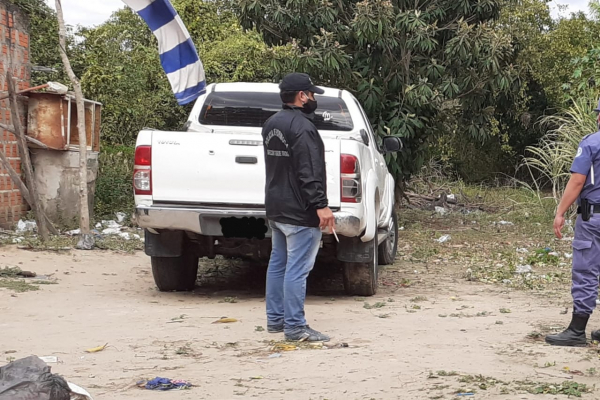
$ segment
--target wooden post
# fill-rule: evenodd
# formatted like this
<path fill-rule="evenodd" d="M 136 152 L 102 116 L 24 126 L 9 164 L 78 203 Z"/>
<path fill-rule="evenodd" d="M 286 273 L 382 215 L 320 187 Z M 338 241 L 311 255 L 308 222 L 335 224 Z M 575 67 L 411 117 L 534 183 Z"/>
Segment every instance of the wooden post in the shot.
<path fill-rule="evenodd" d="M 85 107 L 84 98 L 80 82 L 73 70 L 66 52 L 67 48 L 66 43 L 66 28 L 63 15 L 61 0 L 55 0 L 56 10 L 59 28 L 59 48 L 64 68 L 72 84 L 75 93 L 77 109 L 77 122 L 79 141 L 79 151 L 80 155 L 79 170 L 79 179 L 80 221 L 81 239 L 77 247 L 91 250 L 93 247 L 93 237 L 90 233 L 90 216 L 88 202 L 87 175 L 87 142 L 85 118 Z"/>
<path fill-rule="evenodd" d="M 13 124 L 15 135 L 17 140 L 17 144 L 26 181 L 29 190 L 30 206 L 34 212 L 39 234 L 44 241 L 48 240 L 49 235 L 44 216 L 45 215 L 40 204 L 35 182 L 29 151 L 24 131 L 21 124 L 20 115 L 14 82 L 10 69 L 6 76 L 10 103 L 12 124 Z"/>

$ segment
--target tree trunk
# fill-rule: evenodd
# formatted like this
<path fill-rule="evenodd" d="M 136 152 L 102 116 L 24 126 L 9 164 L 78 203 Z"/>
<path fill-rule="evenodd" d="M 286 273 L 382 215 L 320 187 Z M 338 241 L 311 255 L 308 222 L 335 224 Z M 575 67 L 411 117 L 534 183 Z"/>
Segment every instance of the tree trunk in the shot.
<path fill-rule="evenodd" d="M 79 175 L 80 223 L 81 235 L 83 242 L 91 238 L 90 231 L 90 216 L 88 202 L 87 177 L 87 143 L 85 119 L 85 107 L 84 98 L 80 82 L 73 70 L 66 52 L 66 29 L 62 9 L 61 0 L 55 0 L 59 29 L 59 48 L 64 68 L 73 86 L 76 98 L 77 112 L 77 123 L 79 138 L 80 162 L 79 164 L 80 168 Z M 87 249 L 90 246 L 83 246 Z M 80 241 L 79 248 L 82 242 Z"/>

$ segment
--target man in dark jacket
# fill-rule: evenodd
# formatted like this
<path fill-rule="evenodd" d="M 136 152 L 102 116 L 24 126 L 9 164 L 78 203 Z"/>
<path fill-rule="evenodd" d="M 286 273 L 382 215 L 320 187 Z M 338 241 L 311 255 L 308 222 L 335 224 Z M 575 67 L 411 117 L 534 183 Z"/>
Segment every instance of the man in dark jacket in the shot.
<path fill-rule="evenodd" d="M 305 320 L 304 305 L 306 293 L 306 280 L 313 267 L 320 245 L 322 228 L 333 230 L 334 216 L 328 205 L 326 190 L 325 150 L 323 142 L 312 120 L 318 104 L 313 95 L 324 93 L 323 89 L 314 86 L 307 74 L 292 73 L 286 76 L 279 85 L 284 108 L 265 122 L 262 132 L 264 143 L 266 174 L 265 207 L 272 231 L 272 251 L 267 275 L 266 302 L 268 331 L 272 333 L 284 332 L 287 340 L 318 341 L 328 341 L 329 337 L 310 328 Z"/>

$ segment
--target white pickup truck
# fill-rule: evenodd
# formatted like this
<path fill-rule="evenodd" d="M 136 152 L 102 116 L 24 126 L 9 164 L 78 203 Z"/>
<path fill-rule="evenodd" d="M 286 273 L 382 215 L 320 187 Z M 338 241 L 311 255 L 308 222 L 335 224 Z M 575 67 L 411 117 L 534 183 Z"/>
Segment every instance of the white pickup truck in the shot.
<path fill-rule="evenodd" d="M 281 109 L 278 85 L 265 83 L 223 83 L 208 86 L 206 94 L 198 99 L 185 126 L 186 131 L 170 132 L 147 129 L 140 132 L 137 138 L 133 181 L 136 207 L 134 218 L 138 225 L 146 230 L 144 251 L 150 256 L 155 282 L 160 291 L 192 290 L 195 285 L 200 257 L 252 258 L 267 261 L 270 253 L 270 230 L 264 211 L 265 176 L 264 153 L 261 129 L 267 119 Z M 328 200 L 335 217 L 335 228 L 339 242 L 331 235 L 324 235 L 321 255 L 332 255 L 342 264 L 345 290 L 350 295 L 370 296 L 377 292 L 378 266 L 393 263 L 397 248 L 397 218 L 394 205 L 394 181 L 386 166 L 384 154 L 401 150 L 402 144 L 398 138 L 391 136 L 378 141 L 360 104 L 350 92 L 325 87 L 325 94 L 317 96 L 318 106 L 314 121 L 325 144 Z"/>

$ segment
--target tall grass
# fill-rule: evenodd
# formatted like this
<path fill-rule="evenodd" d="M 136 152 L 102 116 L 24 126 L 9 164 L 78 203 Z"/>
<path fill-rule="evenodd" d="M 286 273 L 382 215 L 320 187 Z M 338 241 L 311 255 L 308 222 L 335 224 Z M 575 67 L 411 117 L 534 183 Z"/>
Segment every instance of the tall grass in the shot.
<path fill-rule="evenodd" d="M 598 130 L 595 109 L 597 105 L 598 94 L 590 92 L 588 96 L 582 96 L 571 101 L 570 105 L 556 114 L 544 117 L 540 123 L 543 129 L 547 132 L 537 146 L 530 146 L 526 148 L 527 156 L 523 160 L 522 166 L 528 170 L 532 178 L 531 188 L 536 191 L 541 198 L 542 188 L 551 187 L 552 195 L 555 202 L 559 201 L 570 175 L 570 168 L 577 151 L 579 144 L 583 137 Z"/>

